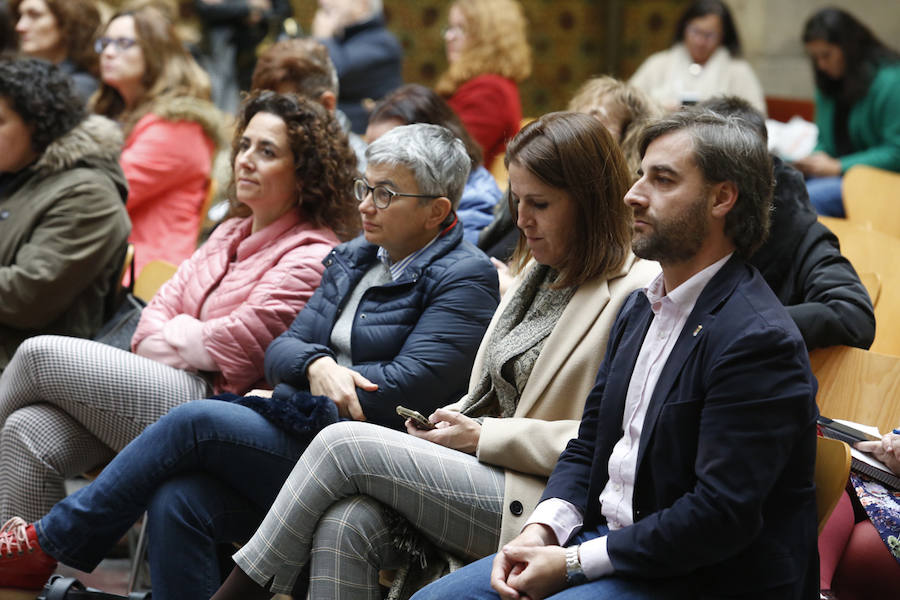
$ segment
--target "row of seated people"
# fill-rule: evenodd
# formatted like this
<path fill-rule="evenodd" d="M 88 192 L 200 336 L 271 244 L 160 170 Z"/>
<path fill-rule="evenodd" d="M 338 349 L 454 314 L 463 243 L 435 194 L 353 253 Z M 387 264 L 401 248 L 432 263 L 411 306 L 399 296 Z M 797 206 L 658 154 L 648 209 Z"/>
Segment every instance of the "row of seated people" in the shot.
<path fill-rule="evenodd" d="M 186 356 L 188 355 L 188 350 L 187 350 L 183 347 L 181 347 L 182 353 L 183 354 L 182 359 Z M 202 363 L 197 363 L 189 366 L 196 369 L 198 368 L 202 368 L 201 367 L 197 365 L 201 365 L 205 363 L 200 362 Z M 176 331 L 177 327 L 171 327 L 170 330 L 172 331 Z M 177 342 L 172 342 L 170 341 L 166 343 L 175 343 Z M 208 361 L 206 364 L 209 364 Z M 808 306 L 807 309 L 808 311 Z"/>
<path fill-rule="evenodd" d="M 132 221 L 138 273 L 146 262 L 159 258 L 178 264 L 192 253 L 209 181 L 213 150 L 222 140 L 219 116 L 208 102 L 208 80 L 180 43 L 163 8 L 145 0 L 126 4 L 126 9 L 115 14 L 95 45 L 99 55 L 100 88 L 91 103 L 94 111 L 119 120 L 126 135 L 121 162 L 131 189 L 127 206 Z M 803 40 L 816 68 L 821 153 L 795 163 L 810 179 L 813 204 L 821 213 L 841 214 L 840 173 L 858 162 L 897 170 L 896 111 L 885 105 L 896 89 L 896 53 L 877 40 L 865 26 L 844 11 L 824 10 L 811 17 L 804 29 Z M 436 84 L 481 150 L 484 164 L 490 165 L 518 129 L 522 112 L 516 84 L 529 76 L 531 57 L 525 34 L 526 22 L 520 5 L 513 0 L 461 0 L 450 7 L 445 39 L 449 68 Z M 761 88 L 741 53 L 739 36 L 730 11 L 720 0 L 703 0 L 690 5 L 679 20 L 672 49 L 650 57 L 630 82 L 667 109 L 722 93 L 740 96 L 764 112 Z M 89 67 L 80 67 L 93 52 L 82 32 L 97 28 L 97 11 L 88 0 L 65 4 L 54 0 L 15 2 L 22 51 L 57 62 L 77 78 Z M 334 28 L 350 30 L 339 45 L 332 36 L 323 36 L 328 52 L 337 57 L 333 77 L 349 85 L 357 97 L 359 85 L 397 67 L 396 44 L 388 44 L 377 2 L 361 13 L 344 7 L 321 8 L 320 14 L 347 12 L 346 16 L 332 18 Z M 472 230 L 482 228 L 478 215 L 462 219 L 472 239 Z M 355 21 L 376 23 L 379 33 L 354 27 Z M 829 208 L 818 198 L 822 189 L 832 196 Z M 350 136 L 361 159 L 364 147 L 358 137 Z M 359 129 L 360 115 L 353 111 L 353 127 Z M 335 101 L 345 108 L 334 84 Z M 384 90 L 372 83 L 373 97 Z M 491 32 L 507 31 L 501 40 Z M 142 61 L 145 53 L 159 59 Z M 500 191 L 484 188 L 494 197 Z M 205 145 L 209 153 L 194 150 Z"/>
<path fill-rule="evenodd" d="M 51 214 L 67 215 L 62 196 L 77 201 L 71 189 L 42 189 L 40 194 L 52 209 L 27 211 L 16 236 L 7 236 L 8 267 L 18 275 L 8 283 L 6 331 L 0 367 L 6 364 L 21 339 L 43 331 L 90 337 L 103 319 L 99 300 L 110 295 L 123 246 L 121 217 L 114 205 L 94 203 L 95 208 L 105 207 L 105 214 L 84 213 L 85 222 L 61 217 L 66 235 L 58 236 Z M 871 343 L 871 327 L 853 318 L 855 299 L 832 294 L 829 289 L 848 279 L 824 280 L 809 286 L 827 260 L 843 261 L 836 253 L 836 241 L 815 222 L 792 170 L 778 166 L 783 176 L 776 195 L 776 226 L 772 244 L 788 244 L 803 241 L 792 263 L 798 270 L 788 274 L 777 259 L 779 252 L 759 253 L 756 263 L 787 305 L 824 301 L 832 308 L 832 317 L 819 325 L 819 336 L 804 328 L 810 348 L 840 343 L 865 347 Z M 366 138 L 371 141 L 394 125 L 426 121 L 449 127 L 466 144 L 471 160 L 471 172 L 457 213 L 465 230 L 465 239 L 477 242 L 487 253 L 506 261 L 518 235 L 505 203 L 497 203 L 502 193 L 485 169 L 480 149 L 445 102 L 427 87 L 406 85 L 388 96 L 373 113 Z M 315 99 L 334 114 L 337 95 L 334 68 L 323 45 L 310 40 L 291 40 L 274 45 L 261 58 L 253 77 L 253 88 L 299 93 Z M 637 172 L 638 154 L 635 142 L 644 122 L 660 113 L 653 103 L 637 90 L 607 77 L 589 81 L 572 101 L 569 108 L 597 116 L 620 142 L 633 173 Z M 88 130 L 95 141 L 87 157 L 83 144 L 71 155 L 69 139 L 81 140 L 81 135 L 62 136 L 70 124 L 61 122 L 39 140 L 54 139 L 53 151 L 47 157 L 65 153 L 67 161 L 38 169 L 13 164 L 4 168 L 8 179 L 44 181 L 49 173 L 67 170 L 61 181 L 69 181 L 69 166 L 96 156 L 114 157 L 118 146 L 113 125 L 94 117 Z M 149 129 L 157 147 L 138 158 L 147 185 L 156 190 L 164 186 L 194 198 L 189 204 L 202 201 L 199 194 L 180 187 L 182 179 L 169 180 L 150 155 L 167 151 L 172 144 L 191 154 L 185 139 L 170 136 L 172 126 L 192 128 L 186 123 L 159 119 Z M 186 235 L 178 234 L 187 243 L 169 244 L 170 224 L 185 221 L 164 210 L 154 216 L 167 235 L 149 234 L 157 246 L 187 246 L 176 251 L 179 256 L 194 244 L 197 212 L 191 213 Z M 141 29 L 159 15 L 150 8 L 114 19 L 110 28 L 133 27 Z M 3 192 L 9 202 L 18 202 L 34 193 L 29 186 L 9 186 Z M 127 187 L 109 160 L 106 167 L 121 199 Z M 364 141 L 351 133 L 351 144 L 364 168 Z M 37 310 L 28 299 L 38 296 L 55 297 Z M 30 124 L 41 117 L 29 107 L 19 107 Z M 161 206 L 156 201 L 145 202 L 149 214 Z M 338 232 L 346 240 L 355 233 L 350 227 Z M 74 104 L 69 107 L 73 121 L 80 112 Z M 138 257 L 145 256 L 146 245 L 138 244 Z M 135 188 L 132 184 L 128 205 L 133 206 Z M 135 230 L 147 230 L 135 220 Z M 43 242 L 52 234 L 53 244 Z"/>
<path fill-rule="evenodd" d="M 124 448 L 92 484 L 50 508 L 33 526 L 15 518 L 1 540 L 0 585 L 39 587 L 58 560 L 89 570 L 148 506 L 150 555 L 157 598 L 254 598 L 276 591 L 319 598 L 379 595 L 378 569 L 403 566 L 432 547 L 466 561 L 486 556 L 514 537 L 497 557 L 477 563 L 420 592 L 420 597 L 484 597 L 489 579 L 502 596 L 547 597 L 570 584 L 561 597 L 690 597 L 707 594 L 740 597 L 808 597 L 818 587 L 813 493 L 815 386 L 801 333 L 765 281 L 746 261 L 762 243 L 767 231 L 773 170 L 761 136 L 744 121 L 697 110 L 658 121 L 646 128 L 640 143 L 643 174 L 633 186 L 616 142 L 597 119 L 573 113 L 550 114 L 527 126 L 507 148 L 511 195 L 522 234 L 516 257 L 517 279 L 497 310 L 497 278 L 485 256 L 466 243 L 454 214 L 471 162 L 463 144 L 444 128 L 422 124 L 396 127 L 369 146 L 367 176 L 353 183 L 365 234 L 327 255 L 322 283 L 292 326 L 266 350 L 265 367 L 275 400 L 260 396 L 189 402 L 173 409 Z M 278 106 L 314 104 L 265 92 L 253 95 L 245 106 L 236 157 L 237 193 L 248 205 L 269 206 L 262 172 L 277 180 L 282 202 L 297 186 L 273 166 L 290 130 Z M 433 411 L 434 431 L 422 431 L 392 414 L 397 403 L 426 412 L 456 399 L 453 408 Z M 218 543 L 248 540 L 221 590 Z M 2 381 L 12 381 L 18 355 Z M 408 590 L 422 584 L 407 572 Z"/>
<path fill-rule="evenodd" d="M 150 503 L 151 530 L 159 541 L 173 534 L 188 505 L 202 522 L 214 524 L 200 538 L 175 544 L 209 567 L 190 582 L 176 574 L 187 559 L 162 542 L 150 547 L 160 597 L 179 597 L 194 584 L 206 598 L 218 584 L 214 545 L 223 537 L 249 538 L 312 434 L 326 423 L 341 417 L 399 427 L 393 408 L 402 402 L 427 413 L 461 395 L 479 341 L 497 301 L 495 273 L 486 258 L 464 242 L 452 208 L 458 204 L 472 160 L 463 143 L 441 127 L 400 127 L 371 144 L 366 177 L 353 184 L 366 237 L 335 250 L 325 261 L 324 281 L 292 327 L 266 350 L 266 374 L 280 405 L 295 406 L 299 414 L 259 417 L 274 405 L 263 400 L 251 405 L 193 402 L 171 412 L 119 455 L 89 490 L 46 510 L 50 512 L 29 535 L 54 557 L 83 568 L 92 567 L 123 529 Z M 645 286 L 656 269 L 630 256 L 630 212 L 621 200 L 631 179 L 616 143 L 597 118 L 562 113 L 545 117 L 518 135 L 508 153 L 511 192 L 522 237 L 515 265 L 522 272 L 485 338 L 481 361 L 459 414 L 437 411 L 434 418 L 451 424 L 433 440 L 466 453 L 477 451 L 479 461 L 502 468 L 512 496 L 494 506 L 495 518 L 520 517 L 534 506 L 546 478 L 581 414 L 581 405 L 570 401 L 588 395 L 616 309 L 596 300 L 607 295 L 615 308 L 631 290 Z M 38 436 L 45 439 L 50 452 L 73 454 L 68 439 L 110 452 L 102 440 L 110 410 L 91 407 L 94 395 L 122 376 L 123 363 L 140 358 L 91 345 L 67 358 L 51 356 L 66 349 L 62 338 L 37 338 L 23 347 L 1 381 L 14 413 L 3 421 L 19 424 L 2 434 L 15 458 L 1 461 L 5 469 L 27 464 L 44 480 L 58 480 L 62 471 L 46 468 L 54 457 L 28 457 Z M 253 214 L 242 222 L 243 236 L 266 232 L 266 218 L 312 209 L 321 198 L 297 169 L 334 168 L 333 184 L 351 179 L 352 168 L 319 160 L 330 152 L 352 167 L 352 156 L 329 113 L 297 98 L 260 93 L 247 103 L 235 145 L 235 195 Z M 168 322 L 147 328 L 158 333 L 161 360 L 188 360 L 200 350 L 196 370 L 217 361 L 195 343 L 204 333 L 198 318 L 172 314 Z M 81 435 L 62 439 L 46 435 L 46 417 L 29 418 L 28 408 L 51 408 L 80 387 L 83 397 L 55 412 L 82 427 Z M 638 212 L 640 188 L 668 186 L 665 162 L 647 168 L 627 203 Z M 664 264 L 704 236 L 696 232 L 647 254 Z M 82 357 L 106 351 L 114 371 L 93 382 Z M 532 404 L 520 406 L 536 363 L 550 362 L 535 373 L 544 386 Z M 201 250 L 182 272 L 192 282 L 214 261 Z M 49 560 L 34 574 L 8 567 L 18 585 L 41 585 Z M 197 513 L 226 504 L 237 521 L 217 524 Z M 147 388 L 118 390 L 117 402 L 143 406 Z M 574 320 L 599 312 L 581 323 L 582 333 L 562 332 L 559 322 L 572 306 Z M 308 123 L 303 144 L 289 138 L 301 129 L 292 120 L 306 110 L 323 131 Z M 233 246 L 222 277 L 237 273 L 242 252 Z M 763 175 L 753 180 L 768 192 L 771 168 L 767 158 Z M 522 417 L 520 431 L 489 418 Z M 30 480 L 22 475 L 4 481 L 4 493 Z M 471 558 L 486 552 L 456 547 L 442 549 Z M 762 135 L 744 121 L 741 130 L 762 146 Z M 648 213 L 634 230 L 661 225 Z M 187 481 L 198 470 L 208 474 L 200 484 Z M 18 498 L 39 498 L 41 489 L 31 488 Z M 589 358 L 559 345 L 575 342 Z M 137 434 L 133 429 L 120 435 L 119 447 Z M 260 470 L 263 455 L 280 465 Z M 579 278 L 570 273 L 569 264 L 595 262 L 578 267 Z M 572 359 L 576 374 L 559 376 Z M 645 161 L 649 145 L 646 135 L 639 147 Z M 619 247 L 618 259 L 597 256 Z M 552 353 L 542 351 L 558 330 Z M 347 204 L 331 197 L 338 215 Z M 4 543 L 25 543 L 10 532 Z M 152 361 L 131 362 L 137 372 Z M 64 386 L 54 386 L 67 374 L 74 375 Z M 226 490 L 239 490 L 232 505 Z M 589 286 L 593 270 L 600 288 Z M 232 334 L 246 344 L 239 326 Z M 80 522 L 87 506 L 90 523 Z M 48 395 L 28 394 L 31 387 Z"/>

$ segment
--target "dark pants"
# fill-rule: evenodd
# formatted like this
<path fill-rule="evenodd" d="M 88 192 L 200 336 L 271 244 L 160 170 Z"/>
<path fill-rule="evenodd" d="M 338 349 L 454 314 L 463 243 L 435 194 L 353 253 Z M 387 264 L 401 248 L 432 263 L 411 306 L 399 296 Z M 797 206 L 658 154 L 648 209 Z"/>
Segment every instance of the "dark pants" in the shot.
<path fill-rule="evenodd" d="M 177 406 L 122 450 L 93 483 L 55 505 L 49 513 L 35 524 L 42 549 L 65 564 L 90 572 L 145 510 L 149 510 L 149 553 L 155 599 L 207 600 L 220 586 L 221 577 L 216 548 L 223 543 L 246 540 L 255 531 L 308 442 L 287 435 L 249 408 L 213 400 L 200 400 Z"/>

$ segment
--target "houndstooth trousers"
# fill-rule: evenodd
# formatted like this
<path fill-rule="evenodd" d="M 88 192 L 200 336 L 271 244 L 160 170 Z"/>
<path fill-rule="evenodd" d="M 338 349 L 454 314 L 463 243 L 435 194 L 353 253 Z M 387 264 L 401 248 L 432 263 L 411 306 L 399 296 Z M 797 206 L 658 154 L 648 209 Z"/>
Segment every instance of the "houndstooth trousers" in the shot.
<path fill-rule="evenodd" d="M 470 560 L 493 553 L 499 541 L 505 478 L 504 469 L 479 462 L 476 457 L 390 429 L 366 423 L 344 422 L 329 426 L 319 433 L 302 455 L 255 535 L 233 557 L 237 565 L 254 580 L 275 592 L 290 593 L 306 562 L 310 565 L 308 597 L 323 600 L 329 598 L 374 600 L 381 597 L 378 581 L 378 569 L 402 566 L 403 556 L 393 547 L 392 530 L 385 508 L 398 512 L 440 549 Z"/>
<path fill-rule="evenodd" d="M 24 341 L 0 377 L 0 523 L 12 516 L 20 516 L 31 522 L 43 516 L 54 504 L 65 496 L 64 480 L 102 464 L 173 407 L 190 400 L 206 397 L 210 391 L 209 384 L 199 376 L 94 341 L 60 336 L 37 336 Z"/>

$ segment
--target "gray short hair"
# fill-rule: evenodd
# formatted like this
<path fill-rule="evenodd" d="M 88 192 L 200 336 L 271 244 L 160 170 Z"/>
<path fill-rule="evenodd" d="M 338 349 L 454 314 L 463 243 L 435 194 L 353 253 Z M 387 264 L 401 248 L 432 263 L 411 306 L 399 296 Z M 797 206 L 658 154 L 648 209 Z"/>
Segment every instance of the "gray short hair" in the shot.
<path fill-rule="evenodd" d="M 394 128 L 367 147 L 366 158 L 369 164 L 379 164 L 406 167 L 412 172 L 416 180 L 420 193 L 446 197 L 451 201 L 454 211 L 458 206 L 469 174 L 470 160 L 462 141 L 455 137 L 449 129 L 438 125 L 419 123 Z"/>
<path fill-rule="evenodd" d="M 774 186 L 772 162 L 765 144 L 755 130 L 739 117 L 722 115 L 707 109 L 696 108 L 682 111 L 654 122 L 645 129 L 639 146 L 642 159 L 650 143 L 661 136 L 682 130 L 688 133 L 693 143 L 692 153 L 694 161 L 708 183 L 731 181 L 738 188 L 738 199 L 725 218 L 724 232 L 735 245 L 738 253 L 747 258 L 765 241 L 768 234 L 773 190 Z"/>

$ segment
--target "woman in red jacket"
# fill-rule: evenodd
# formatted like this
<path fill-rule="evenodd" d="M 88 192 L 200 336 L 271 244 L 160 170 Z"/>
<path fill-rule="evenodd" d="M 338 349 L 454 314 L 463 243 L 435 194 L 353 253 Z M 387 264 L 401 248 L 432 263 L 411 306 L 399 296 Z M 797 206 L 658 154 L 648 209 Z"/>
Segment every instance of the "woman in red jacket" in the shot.
<path fill-rule="evenodd" d="M 526 21 L 520 4 L 515 0 L 458 0 L 451 6 L 444 36 L 449 67 L 436 83 L 435 90 L 446 98 L 472 137 L 483 147 L 484 163 L 489 169 L 495 157 L 505 152 L 506 144 L 518 131 L 522 117 L 522 111 L 517 84 L 531 74 L 531 53 L 526 38 Z"/>
<path fill-rule="evenodd" d="M 243 393 L 263 381 L 263 356 L 270 341 L 286 329 L 317 287 L 324 268 L 321 261 L 338 242 L 353 237 L 360 227 L 351 185 L 357 162 L 336 120 L 319 105 L 292 97 L 263 91 L 250 97 L 243 108 L 232 150 L 234 170 L 232 214 L 158 292 L 145 310 L 131 344 L 134 354 L 87 340 L 56 336 L 34 336 L 21 345 L 0 379 L 0 522 L 16 513 L 36 519 L 63 497 L 63 480 L 103 463 L 175 405 L 220 392 Z"/>
<path fill-rule="evenodd" d="M 185 49 L 168 18 L 157 7 L 145 6 L 134 10 L 121 11 L 113 16 L 94 47 L 100 56 L 101 86 L 93 101 L 94 112 L 119 121 L 126 137 L 120 161 L 129 185 L 129 195 L 126 207 L 132 222 L 131 241 L 134 245 L 137 273 L 149 260 L 162 259 L 177 265 L 190 256 L 196 247 L 202 207 L 207 196 L 214 153 L 222 116 L 209 101 L 209 79 Z"/>

